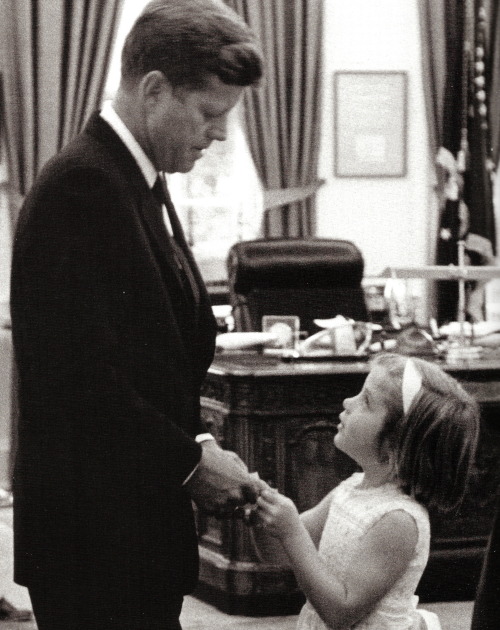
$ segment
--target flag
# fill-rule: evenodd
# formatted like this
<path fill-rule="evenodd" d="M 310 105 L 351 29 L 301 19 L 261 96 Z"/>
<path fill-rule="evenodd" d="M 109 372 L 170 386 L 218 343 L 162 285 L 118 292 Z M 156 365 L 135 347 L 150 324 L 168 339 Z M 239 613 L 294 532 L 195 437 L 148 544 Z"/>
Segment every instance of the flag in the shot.
<path fill-rule="evenodd" d="M 496 249 L 492 175 L 494 168 L 491 152 L 490 131 L 488 121 L 488 91 L 486 81 L 489 60 L 486 47 L 487 14 L 483 0 L 448 0 L 449 15 L 454 17 L 447 22 L 447 77 L 443 116 L 443 145 L 438 154 L 438 164 L 444 169 L 446 182 L 444 190 L 437 249 L 437 265 L 458 264 L 458 240 L 465 241 L 466 264 L 476 265 L 493 264 Z M 458 285 L 456 281 L 440 281 L 438 285 L 438 320 L 440 324 L 457 319 Z M 469 282 L 467 286 L 467 320 L 478 321 L 484 318 L 484 298 L 483 283 Z"/>

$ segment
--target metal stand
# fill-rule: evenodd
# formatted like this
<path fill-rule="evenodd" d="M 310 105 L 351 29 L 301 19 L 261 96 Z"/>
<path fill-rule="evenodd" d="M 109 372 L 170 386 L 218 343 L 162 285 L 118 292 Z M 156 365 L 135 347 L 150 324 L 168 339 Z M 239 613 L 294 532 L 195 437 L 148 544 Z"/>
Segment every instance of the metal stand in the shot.
<path fill-rule="evenodd" d="M 461 240 L 458 244 L 458 265 L 438 266 L 422 266 L 388 267 L 381 273 L 379 277 L 388 278 L 442 280 L 458 280 L 458 305 L 457 320 L 459 324 L 459 334 L 450 344 L 450 348 L 448 352 L 448 359 L 458 361 L 467 359 L 478 358 L 480 351 L 478 347 L 470 344 L 470 339 L 465 330 L 467 301 L 466 296 L 466 282 L 472 280 L 489 280 L 500 277 L 500 267 L 492 266 L 471 266 L 465 264 L 465 242 Z"/>

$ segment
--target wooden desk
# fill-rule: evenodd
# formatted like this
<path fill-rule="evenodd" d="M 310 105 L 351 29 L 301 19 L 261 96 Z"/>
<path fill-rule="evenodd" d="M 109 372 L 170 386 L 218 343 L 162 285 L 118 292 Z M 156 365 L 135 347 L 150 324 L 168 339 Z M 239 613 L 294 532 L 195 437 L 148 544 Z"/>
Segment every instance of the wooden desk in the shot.
<path fill-rule="evenodd" d="M 314 505 L 332 488 L 356 469 L 354 462 L 335 448 L 333 440 L 343 399 L 360 391 L 369 368 L 368 362 L 303 362 L 286 363 L 277 358 L 248 353 L 219 355 L 211 367 L 203 389 L 202 414 L 222 446 L 238 453 L 249 467 L 295 501 L 300 512 Z M 431 558 L 419 588 L 421 600 L 473 599 L 483 552 L 492 521 L 493 500 L 500 477 L 498 466 L 500 458 L 500 421 L 497 416 L 500 399 L 500 361 L 480 361 L 447 368 L 481 402 L 483 414 L 483 432 L 478 461 L 478 473 L 459 515 L 451 518 L 432 514 L 432 547 Z M 233 614 L 289 614 L 297 612 L 303 600 L 284 558 L 277 550 L 277 543 L 238 521 L 222 521 L 199 514 L 200 576 L 198 596 Z"/>

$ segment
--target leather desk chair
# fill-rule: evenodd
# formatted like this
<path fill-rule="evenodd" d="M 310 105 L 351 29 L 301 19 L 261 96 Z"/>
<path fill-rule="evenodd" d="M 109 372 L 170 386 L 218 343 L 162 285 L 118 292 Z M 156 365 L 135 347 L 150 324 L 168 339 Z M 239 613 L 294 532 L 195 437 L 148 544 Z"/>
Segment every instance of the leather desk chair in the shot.
<path fill-rule="evenodd" d="M 364 269 L 364 262 L 361 252 L 353 243 L 344 240 L 315 238 L 311 239 L 280 239 L 244 241 L 235 244 L 230 250 L 227 258 L 230 300 L 233 310 L 236 331 L 261 331 L 263 315 L 297 315 L 300 319 L 300 329 L 311 334 L 320 330 L 312 321 L 317 318 L 329 318 L 341 315 L 357 320 L 367 321 L 368 315 L 361 283 Z"/>

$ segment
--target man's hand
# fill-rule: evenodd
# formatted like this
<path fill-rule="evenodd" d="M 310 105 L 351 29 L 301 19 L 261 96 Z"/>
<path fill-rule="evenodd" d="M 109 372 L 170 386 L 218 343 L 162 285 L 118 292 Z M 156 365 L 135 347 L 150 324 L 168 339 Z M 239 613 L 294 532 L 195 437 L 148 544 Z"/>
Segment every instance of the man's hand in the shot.
<path fill-rule="evenodd" d="M 197 469 L 185 485 L 187 490 L 197 505 L 205 511 L 216 516 L 231 516 L 236 507 L 250 503 L 255 503 L 259 492 L 259 482 L 249 474 L 247 467 L 244 463 L 235 453 L 221 449 L 214 441 L 202 442 L 202 456 Z"/>

